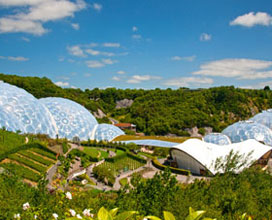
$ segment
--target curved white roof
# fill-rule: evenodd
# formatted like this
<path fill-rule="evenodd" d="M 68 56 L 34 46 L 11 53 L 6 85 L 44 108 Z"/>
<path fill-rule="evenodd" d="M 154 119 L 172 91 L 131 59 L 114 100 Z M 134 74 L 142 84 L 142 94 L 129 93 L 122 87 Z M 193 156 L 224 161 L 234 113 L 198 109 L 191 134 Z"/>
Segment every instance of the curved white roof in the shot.
<path fill-rule="evenodd" d="M 255 161 L 261 158 L 261 157 L 272 149 L 271 147 L 264 145 L 253 139 L 251 139 L 238 143 L 227 145 L 223 147 L 219 145 L 204 142 L 198 139 L 190 139 L 172 148 L 173 149 L 177 149 L 184 152 L 189 155 L 195 160 L 204 166 L 213 174 L 217 173 L 216 172 L 213 165 L 217 158 L 225 158 L 233 149 L 233 152 L 242 155 L 246 156 L 252 152 L 251 157 L 251 164 Z"/>

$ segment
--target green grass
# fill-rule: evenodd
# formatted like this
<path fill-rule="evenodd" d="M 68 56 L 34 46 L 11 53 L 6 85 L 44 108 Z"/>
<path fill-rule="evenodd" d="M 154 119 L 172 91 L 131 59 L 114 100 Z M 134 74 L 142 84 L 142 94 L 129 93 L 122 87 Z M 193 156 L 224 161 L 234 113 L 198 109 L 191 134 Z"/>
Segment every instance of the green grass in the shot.
<path fill-rule="evenodd" d="M 0 164 L 0 166 L 10 171 L 11 172 L 16 174 L 16 175 L 29 180 L 36 182 L 38 182 L 41 177 L 40 175 L 27 168 L 20 165 L 14 164 L 8 163 L 10 164 L 5 163 L 7 164 Z"/>
<path fill-rule="evenodd" d="M 5 153 L 25 143 L 25 137 L 18 134 L 6 131 L 0 130 L 0 155 Z"/>
<path fill-rule="evenodd" d="M 47 157 L 51 159 L 56 160 L 56 154 L 52 153 L 54 152 L 49 152 L 38 148 L 34 148 L 30 150 L 34 152 L 35 152 L 43 156 Z"/>
<path fill-rule="evenodd" d="M 126 186 L 124 185 L 128 184 L 128 179 L 126 178 L 124 178 L 119 181 L 121 185 L 122 186 Z"/>
<path fill-rule="evenodd" d="M 32 153 L 31 151 L 20 151 L 17 153 L 26 157 L 31 158 L 31 159 L 36 161 L 47 166 L 50 166 L 53 162 L 37 155 Z"/>
<path fill-rule="evenodd" d="M 105 151 L 101 150 L 97 149 L 99 148 L 89 147 L 84 147 L 84 148 L 83 152 L 94 158 L 96 158 L 99 156 L 99 159 L 100 158 L 107 158 L 109 155 L 109 153 Z M 100 153 L 100 157 L 99 155 L 99 151 Z"/>
<path fill-rule="evenodd" d="M 125 157 L 113 163 L 114 162 L 105 162 L 100 165 L 100 166 L 105 167 L 113 173 L 114 175 L 115 176 L 122 172 L 125 169 L 123 168 L 127 168 L 129 170 L 133 170 L 138 168 L 144 165 L 144 163 L 138 162 L 138 161 L 128 157 Z"/>
<path fill-rule="evenodd" d="M 46 172 L 47 168 L 47 167 L 42 166 L 33 162 L 34 161 L 29 160 L 26 158 L 20 157 L 20 156 L 16 154 L 11 154 L 13 155 L 9 155 L 8 158 L 12 160 L 16 161 L 29 167 L 33 169 L 38 171 L 38 172 L 42 173 Z"/>

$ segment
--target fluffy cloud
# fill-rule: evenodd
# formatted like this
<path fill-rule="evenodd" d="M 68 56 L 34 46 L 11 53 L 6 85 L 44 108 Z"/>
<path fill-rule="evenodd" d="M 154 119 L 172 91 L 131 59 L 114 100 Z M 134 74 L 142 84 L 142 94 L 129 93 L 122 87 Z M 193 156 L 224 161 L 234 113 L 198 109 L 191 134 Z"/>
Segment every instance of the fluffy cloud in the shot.
<path fill-rule="evenodd" d="M 73 29 L 78 30 L 80 29 L 80 25 L 76 23 L 72 23 L 71 25 Z"/>
<path fill-rule="evenodd" d="M 136 34 L 132 35 L 132 37 L 133 39 L 138 40 L 142 39 L 142 36 L 138 34 Z"/>
<path fill-rule="evenodd" d="M 212 35 L 207 33 L 202 33 L 200 36 L 200 41 L 210 41 L 212 39 Z"/>
<path fill-rule="evenodd" d="M 117 76 L 113 76 L 112 79 L 112 80 L 116 81 L 120 81 L 121 79 L 121 78 Z"/>
<path fill-rule="evenodd" d="M 98 3 L 94 3 L 92 6 L 92 8 L 99 12 L 102 10 L 103 6 L 102 5 Z"/>
<path fill-rule="evenodd" d="M 15 61 L 22 62 L 30 60 L 29 59 L 29 58 L 24 57 L 20 56 L 15 57 L 13 56 L 4 57 L 6 56 L 0 56 L 0 59 L 6 59 L 11 61 Z"/>
<path fill-rule="evenodd" d="M 133 26 L 132 29 L 133 32 L 137 32 L 138 30 L 139 29 L 135 26 Z"/>
<path fill-rule="evenodd" d="M 174 78 L 166 80 L 163 84 L 167 86 L 182 87 L 201 86 L 205 85 L 209 85 L 213 84 L 213 79 L 209 78 L 195 77 L 180 77 L 178 78 Z"/>
<path fill-rule="evenodd" d="M 105 59 L 100 60 L 102 61 L 95 60 L 91 60 L 85 61 L 86 65 L 90 68 L 99 68 L 103 67 L 107 65 L 111 65 L 118 62 L 117 60 Z"/>
<path fill-rule="evenodd" d="M 59 82 L 55 82 L 55 86 L 56 85 L 60 87 L 69 87 L 70 86 L 68 82 L 57 81 Z"/>
<path fill-rule="evenodd" d="M 0 0 L 0 6 L 12 7 L 16 7 L 15 14 L 8 15 L 0 18 L 0 33 L 8 33 L 21 32 L 28 33 L 36 35 L 42 35 L 49 31 L 43 27 L 43 24 L 50 21 L 54 21 L 62 19 L 68 17 L 73 17 L 76 12 L 86 8 L 86 4 L 84 0 L 76 0 L 75 2 L 70 0 L 46 0 L 48 1 L 40 0 L 11 0 L 7 1 L 3 0 Z"/>
<path fill-rule="evenodd" d="M 268 61 L 248 59 L 222 59 L 224 60 L 220 60 L 209 62 L 200 66 L 200 70 L 192 73 L 195 75 L 215 76 L 230 77 L 240 79 L 253 79 L 272 78 L 272 61 Z"/>
<path fill-rule="evenodd" d="M 122 75 L 126 73 L 127 72 L 121 70 L 116 73 Z"/>
<path fill-rule="evenodd" d="M 267 26 L 272 25 L 272 16 L 264 12 L 258 12 L 255 14 L 254 12 L 250 12 L 250 13 L 239 16 L 237 18 L 230 22 L 230 25 L 238 25 L 248 27 L 252 27 L 256 25 L 260 25 Z"/>
<path fill-rule="evenodd" d="M 184 61 L 193 62 L 195 60 L 196 56 L 194 55 L 195 56 L 191 56 L 185 57 L 175 56 L 171 57 L 171 60 L 176 61 Z"/>
<path fill-rule="evenodd" d="M 120 47 L 120 43 L 104 43 L 103 46 L 106 47 L 110 47 L 119 48 Z"/>
<path fill-rule="evenodd" d="M 85 50 L 86 52 L 87 53 L 93 56 L 99 56 L 97 55 L 107 56 L 112 57 L 110 56 L 115 56 L 115 54 L 111 52 L 106 52 L 95 50 L 94 50 L 90 48 L 91 49 L 87 49 Z"/>
<path fill-rule="evenodd" d="M 129 79 L 128 78 L 127 83 L 135 84 L 140 83 L 144 81 L 154 80 L 158 80 L 162 78 L 158 76 L 146 75 L 134 75 Z"/>
<path fill-rule="evenodd" d="M 76 46 L 68 46 L 67 49 L 69 53 L 70 54 L 74 56 L 82 57 L 86 57 L 86 55 L 79 45 L 74 45 Z"/>

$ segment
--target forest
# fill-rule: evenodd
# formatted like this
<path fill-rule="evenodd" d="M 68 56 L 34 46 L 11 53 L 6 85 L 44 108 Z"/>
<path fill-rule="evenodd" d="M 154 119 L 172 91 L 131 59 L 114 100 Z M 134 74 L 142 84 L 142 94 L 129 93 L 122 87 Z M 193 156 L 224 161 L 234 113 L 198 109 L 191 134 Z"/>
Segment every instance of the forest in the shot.
<path fill-rule="evenodd" d="M 232 86 L 192 90 L 187 88 L 171 89 L 160 89 L 158 88 L 149 90 L 139 89 L 119 89 L 113 88 L 101 89 L 97 88 L 84 90 L 58 87 L 49 78 L 29 77 L 24 77 L 13 75 L 0 74 L 0 80 L 15 85 L 24 89 L 37 98 L 50 97 L 61 97 L 70 99 L 79 103 L 92 112 L 96 112 L 99 108 L 105 113 L 107 117 L 100 119 L 100 122 L 109 122 L 108 117 L 111 117 L 122 122 L 128 122 L 137 125 L 137 131 L 142 132 L 148 135 L 164 135 L 173 134 L 181 136 L 189 135 L 186 129 L 197 126 L 199 129 L 200 133 L 205 133 L 204 127 L 210 127 L 215 131 L 220 131 L 229 125 L 240 120 L 246 120 L 261 111 L 272 107 L 272 93 L 267 85 L 264 89 L 246 89 L 236 88 Z M 116 108 L 116 102 L 124 99 L 133 100 L 132 106 L 126 106 L 123 108 Z"/>

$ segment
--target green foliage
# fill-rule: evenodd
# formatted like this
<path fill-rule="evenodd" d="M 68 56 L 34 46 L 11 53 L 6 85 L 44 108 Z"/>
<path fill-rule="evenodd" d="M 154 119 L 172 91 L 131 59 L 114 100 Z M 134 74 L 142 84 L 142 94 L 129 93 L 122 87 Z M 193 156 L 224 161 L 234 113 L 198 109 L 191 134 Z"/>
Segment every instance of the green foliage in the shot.
<path fill-rule="evenodd" d="M 264 109 L 272 108 L 272 91 L 267 87 L 263 90 L 255 90 L 235 88 L 233 86 L 204 89 L 192 90 L 185 88 L 180 88 L 176 90 L 168 89 L 164 90 L 160 89 L 149 90 L 137 89 L 122 89 L 108 88 L 104 90 L 96 88 L 92 90 L 68 89 L 63 89 L 57 86 L 47 78 L 27 77 L 21 77 L 13 75 L 8 75 L 0 74 L 0 80 L 4 81 L 22 88 L 26 90 L 38 98 L 47 97 L 61 97 L 73 100 L 84 106 L 91 111 L 95 111 L 99 108 L 112 117 L 119 119 L 124 122 L 129 122 L 137 125 L 137 131 L 149 134 L 165 135 L 170 133 L 182 136 L 187 136 L 188 132 L 184 129 L 196 126 L 199 128 L 211 127 L 216 131 L 220 131 L 227 126 L 237 121 L 250 118 L 254 112 L 259 112 Z M 129 107 L 120 109 L 116 109 L 116 102 L 123 99 L 129 99 L 133 100 L 133 104 Z M 108 121 L 105 117 L 102 121 Z"/>
<path fill-rule="evenodd" d="M 25 137 L 16 133 L 15 133 L 0 129 L 0 155 L 4 154 L 10 151 L 19 146 L 23 145 L 25 141 Z"/>
<path fill-rule="evenodd" d="M 110 169 L 109 169 L 105 166 L 97 166 L 93 168 L 93 173 L 97 179 L 99 181 L 111 186 L 113 186 L 114 182 L 115 182 L 115 178 L 113 174 Z"/>
<path fill-rule="evenodd" d="M 69 148 L 69 146 L 67 142 L 63 142 L 62 145 L 63 154 L 66 154 L 68 152 Z"/>
<path fill-rule="evenodd" d="M 26 151 L 20 151 L 17 153 L 26 157 L 31 158 L 31 159 L 36 161 L 47 166 L 49 166 L 54 163 L 50 160 L 46 159 L 46 157 L 42 157 L 32 153 L 32 152 L 28 150 Z"/>

